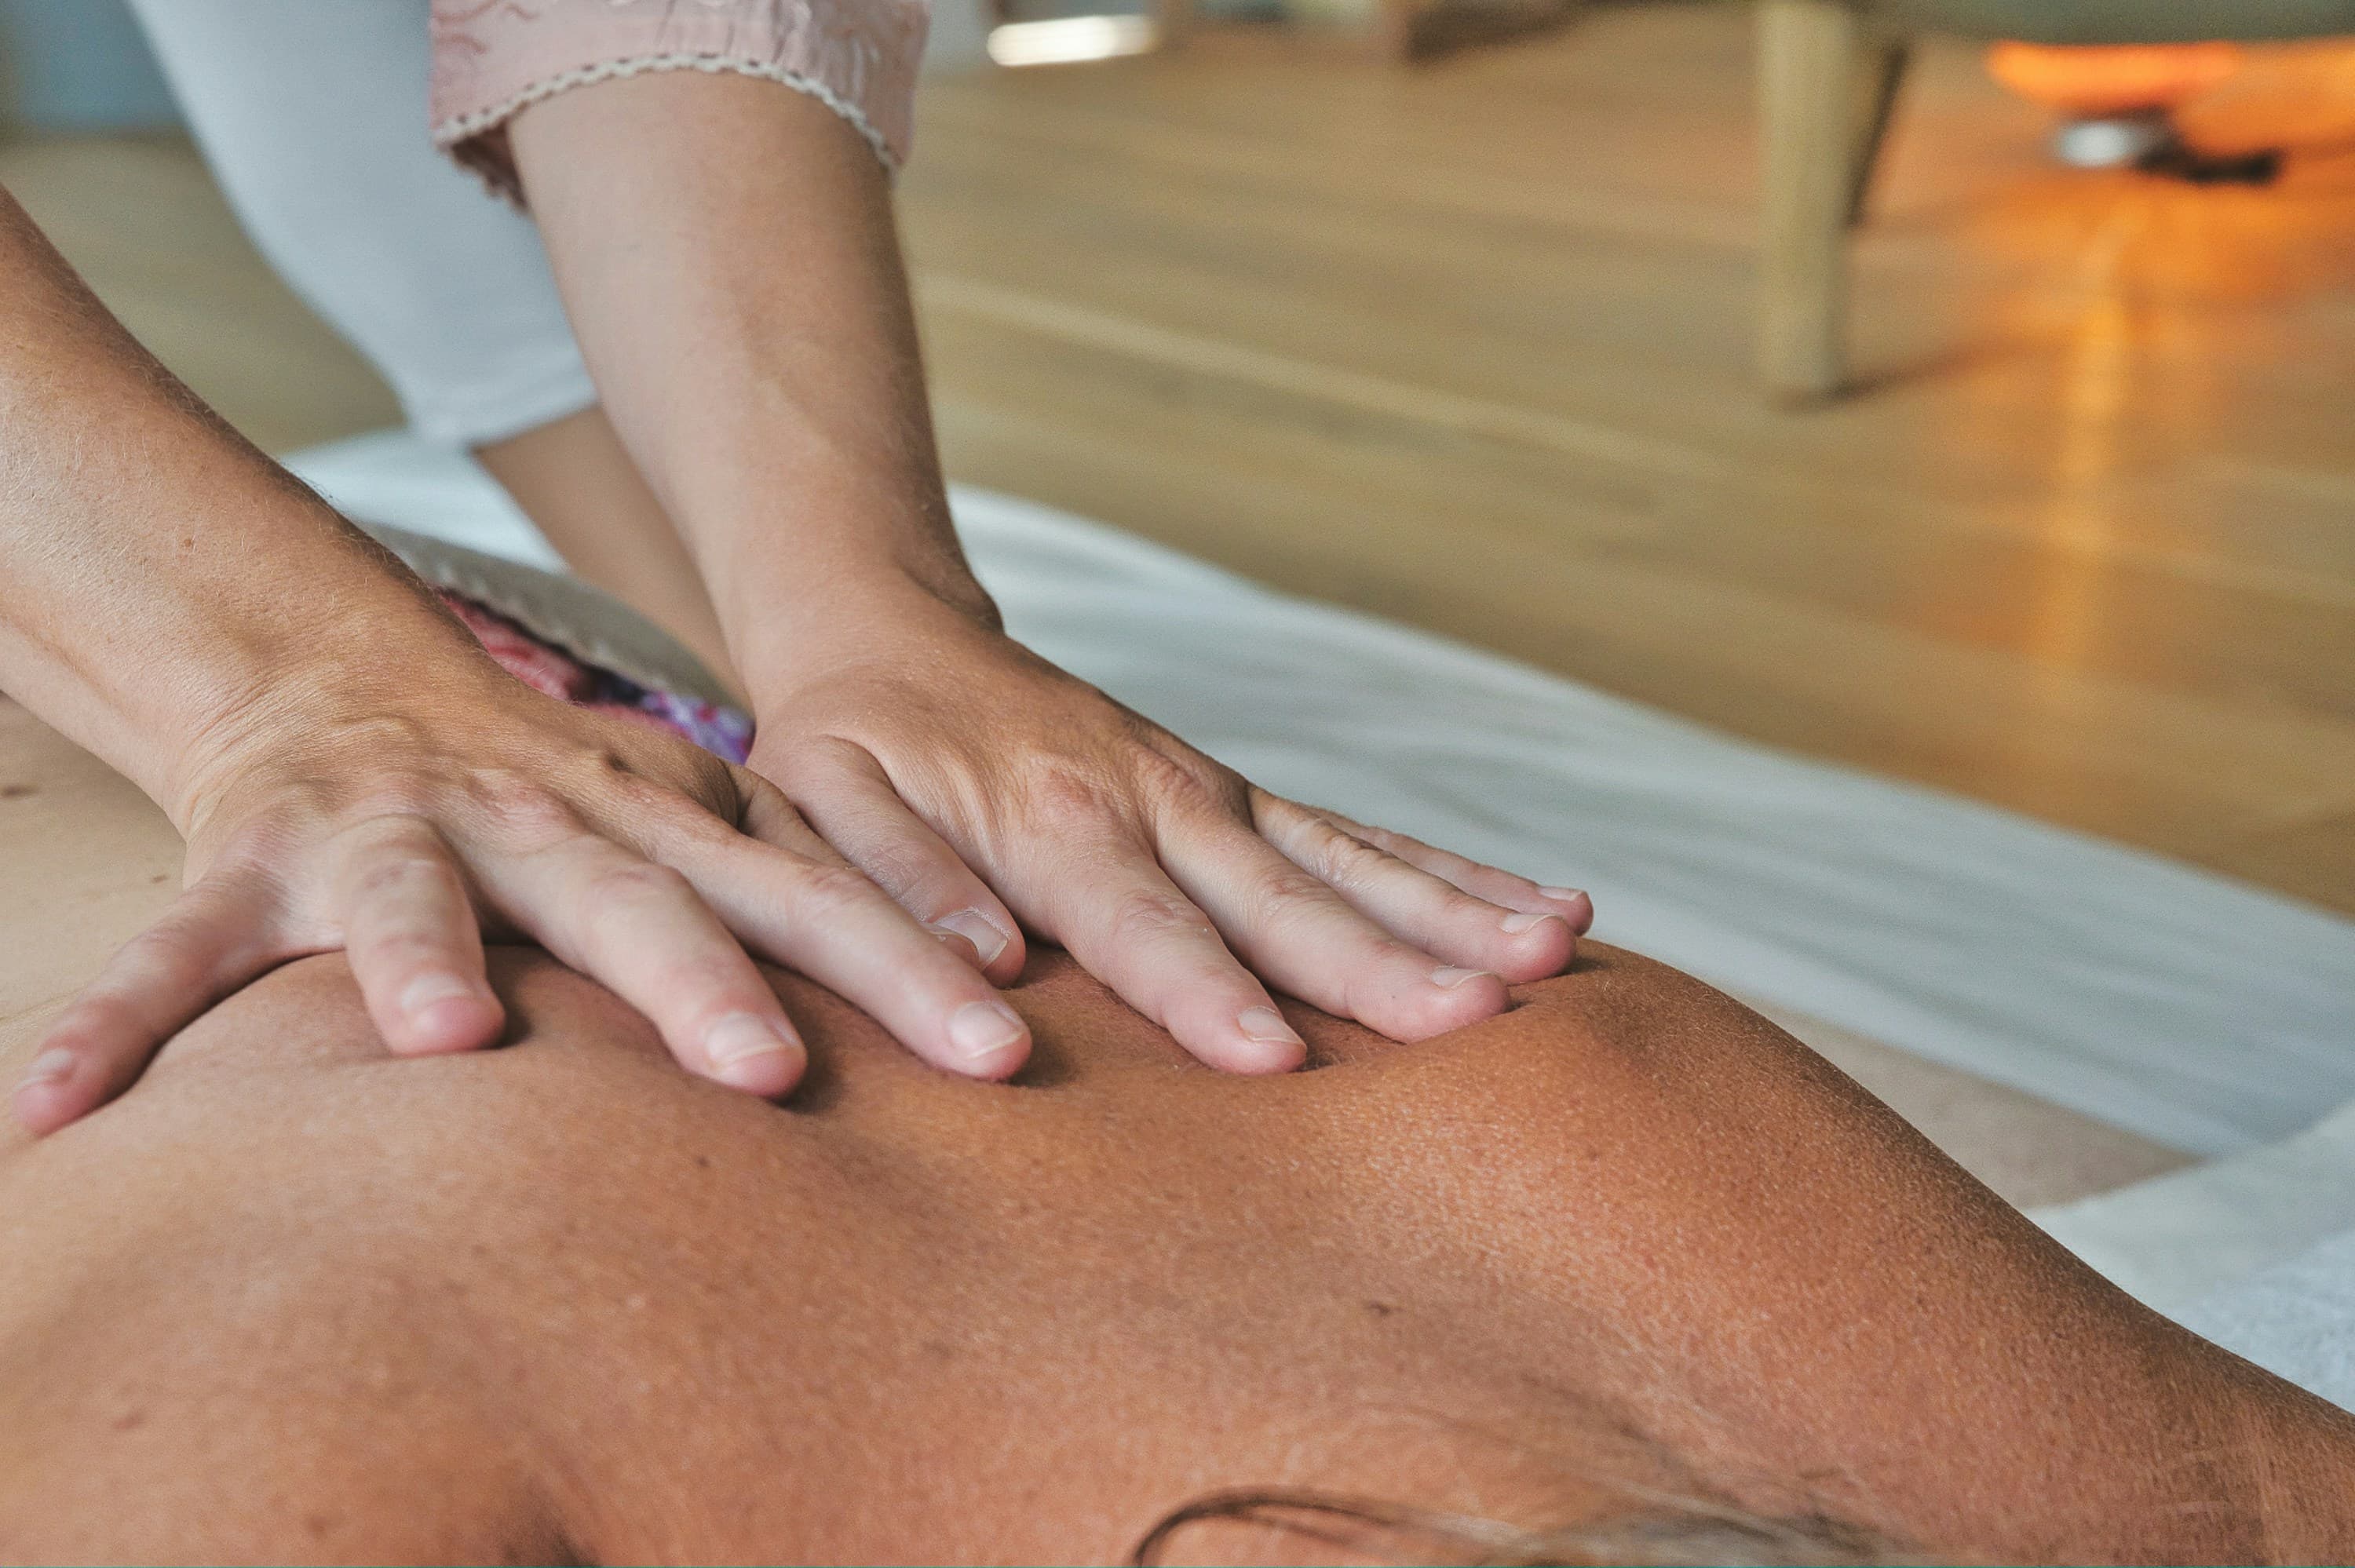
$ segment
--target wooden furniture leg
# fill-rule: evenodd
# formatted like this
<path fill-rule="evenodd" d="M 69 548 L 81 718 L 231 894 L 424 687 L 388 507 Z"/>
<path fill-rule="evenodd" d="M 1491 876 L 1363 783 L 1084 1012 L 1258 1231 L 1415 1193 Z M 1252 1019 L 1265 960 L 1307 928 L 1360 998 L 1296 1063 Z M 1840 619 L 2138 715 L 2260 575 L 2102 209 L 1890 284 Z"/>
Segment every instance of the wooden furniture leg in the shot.
<path fill-rule="evenodd" d="M 1152 0 L 1147 9 L 1156 25 L 1156 40 L 1158 48 L 1168 48 L 1181 46 L 1196 28 L 1197 14 L 1194 0 Z"/>
<path fill-rule="evenodd" d="M 1849 228 L 1859 226 L 1866 216 L 1873 178 L 1910 64 L 1912 48 L 1906 37 L 1884 32 L 1874 32 L 1862 40 L 1860 64 L 1857 75 L 1857 134 L 1848 218 Z"/>
<path fill-rule="evenodd" d="M 1860 111 L 1876 99 L 1866 22 L 1843 0 L 1760 0 L 1760 85 L 1764 147 L 1759 369 L 1771 393 L 1794 399 L 1817 399 L 1836 392 L 1844 381 L 1843 327 L 1847 291 L 1845 234 L 1862 184 L 1866 154 L 1877 144 L 1876 116 Z"/>

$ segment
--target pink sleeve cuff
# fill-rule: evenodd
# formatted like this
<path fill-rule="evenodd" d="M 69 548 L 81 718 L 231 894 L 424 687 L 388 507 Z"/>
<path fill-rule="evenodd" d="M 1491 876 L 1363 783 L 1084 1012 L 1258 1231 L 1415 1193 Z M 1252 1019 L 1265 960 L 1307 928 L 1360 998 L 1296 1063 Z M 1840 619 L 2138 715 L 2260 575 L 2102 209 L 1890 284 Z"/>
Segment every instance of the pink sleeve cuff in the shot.
<path fill-rule="evenodd" d="M 525 106 L 570 87 L 646 71 L 685 69 L 734 72 L 771 79 L 819 99 L 858 129 L 890 170 L 905 161 L 911 142 L 915 75 L 929 21 L 927 0 L 432 0 L 432 117 L 433 142 L 513 200 L 521 196 L 506 144 L 505 123 Z"/>

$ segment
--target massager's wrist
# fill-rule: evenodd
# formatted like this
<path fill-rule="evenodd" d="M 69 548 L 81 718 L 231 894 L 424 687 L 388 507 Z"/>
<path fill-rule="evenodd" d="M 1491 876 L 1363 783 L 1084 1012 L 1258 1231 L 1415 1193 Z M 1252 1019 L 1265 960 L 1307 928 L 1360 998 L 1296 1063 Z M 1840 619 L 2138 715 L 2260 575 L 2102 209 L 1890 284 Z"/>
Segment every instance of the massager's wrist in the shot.
<path fill-rule="evenodd" d="M 1002 623 L 996 603 L 969 574 L 950 579 L 888 566 L 826 575 L 778 592 L 764 613 L 722 614 L 730 643 L 757 719 L 794 704 L 801 692 L 848 668 L 897 667 L 947 675 L 953 666 L 970 658 L 976 636 L 989 643 L 1002 639 Z"/>
<path fill-rule="evenodd" d="M 219 800 L 255 777 L 279 772 L 300 774 L 319 736 L 376 733 L 387 756 L 398 754 L 410 739 L 404 715 L 421 712 L 456 714 L 493 703 L 506 676 L 481 652 L 478 644 L 395 564 L 362 559 L 353 570 L 325 560 L 314 566 L 322 577 L 288 588 L 286 618 L 218 621 L 205 628 L 193 658 L 215 662 L 208 701 L 192 705 L 170 726 L 155 726 L 149 770 L 132 773 L 186 837 L 198 832 Z"/>

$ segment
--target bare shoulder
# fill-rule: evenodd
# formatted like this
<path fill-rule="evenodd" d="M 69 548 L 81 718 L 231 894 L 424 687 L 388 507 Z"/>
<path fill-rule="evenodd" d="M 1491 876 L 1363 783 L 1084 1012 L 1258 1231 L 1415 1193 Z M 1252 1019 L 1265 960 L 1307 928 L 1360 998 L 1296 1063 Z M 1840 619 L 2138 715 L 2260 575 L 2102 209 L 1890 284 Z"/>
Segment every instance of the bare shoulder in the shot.
<path fill-rule="evenodd" d="M 1413 1075 L 1419 1088 L 1434 1088 L 1454 1078 L 1475 1094 L 1489 1080 L 1510 1085 L 1527 1113 L 1542 1118 L 1624 1097 L 1705 1103 L 1731 1096 L 1794 1096 L 1824 1101 L 1845 1114 L 1885 1115 L 1876 1101 L 1792 1035 L 1746 1005 L 1682 971 L 1629 951 L 1593 942 L 1582 944 L 1572 968 L 1561 975 L 1512 988 L 1508 1012 L 1409 1048 L 1389 1045 L 1353 1025 L 1310 1018 L 1305 1024 L 1321 1060 L 1346 1066 L 1377 1063 L 1385 1073 Z"/>
<path fill-rule="evenodd" d="M 631 1061 L 627 1020 L 570 1029 L 582 1060 L 559 1063 L 558 1048 L 431 1063 L 392 1060 L 376 1040 L 340 955 L 290 964 L 227 1001 L 173 1044 L 129 1095 L 48 1139 L 0 1150 L 0 1561 L 388 1560 L 544 1561 L 565 1557 L 506 1340 L 505 1277 L 526 1268 L 553 1210 L 515 1202 L 502 1173 L 560 1168 L 543 1158 L 573 1110 L 621 1097 L 598 1089 Z M 549 1030 L 558 1012 L 602 1005 L 561 982 L 539 995 L 537 961 L 523 961 L 524 1031 Z"/>
<path fill-rule="evenodd" d="M 218 1268 L 61 1270 L 79 1286 L 30 1313 L 0 1305 L 0 1562 L 558 1561 L 570 1555 L 534 1457 L 450 1376 L 450 1341 L 406 1303 L 375 1291 L 364 1305 L 344 1290 L 322 1290 L 303 1259 L 244 1258 L 241 1284 Z M 354 1320 L 368 1306 L 384 1313 L 363 1326 Z"/>

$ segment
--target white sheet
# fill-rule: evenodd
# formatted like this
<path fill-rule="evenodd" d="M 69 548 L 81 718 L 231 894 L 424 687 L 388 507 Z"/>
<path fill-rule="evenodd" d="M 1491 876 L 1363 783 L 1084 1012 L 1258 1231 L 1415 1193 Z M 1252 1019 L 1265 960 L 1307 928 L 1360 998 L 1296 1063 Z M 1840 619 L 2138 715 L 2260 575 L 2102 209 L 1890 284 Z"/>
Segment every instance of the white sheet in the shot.
<path fill-rule="evenodd" d="M 2097 1269 L 2147 1304 L 2171 1315 L 2314 1248 L 2341 1232 L 2355 1230 L 2355 1105 L 2350 1103 L 2305 1130 L 2276 1142 L 2109 1192 L 2035 1212 L 2037 1222 Z"/>
<path fill-rule="evenodd" d="M 2347 1410 L 2355 1411 L 2355 1230 L 2330 1239 L 2245 1280 L 2215 1290 L 2175 1314 L 2186 1327 Z"/>
<path fill-rule="evenodd" d="M 960 489 L 954 512 L 977 568 L 1023 641 L 1269 786 L 1596 895 L 1599 932 L 1723 985 L 2014 1086 L 2193 1152 L 2219 1154 L 2278 1140 L 2355 1094 L 2355 923 L 2150 856 L 1935 793 L 1788 758 L 1453 642 L 1327 606 L 1293 599 L 1098 524 L 1005 496 Z M 496 488 L 463 456 L 387 434 L 297 454 L 291 466 L 352 514 L 550 566 L 555 557 Z"/>

